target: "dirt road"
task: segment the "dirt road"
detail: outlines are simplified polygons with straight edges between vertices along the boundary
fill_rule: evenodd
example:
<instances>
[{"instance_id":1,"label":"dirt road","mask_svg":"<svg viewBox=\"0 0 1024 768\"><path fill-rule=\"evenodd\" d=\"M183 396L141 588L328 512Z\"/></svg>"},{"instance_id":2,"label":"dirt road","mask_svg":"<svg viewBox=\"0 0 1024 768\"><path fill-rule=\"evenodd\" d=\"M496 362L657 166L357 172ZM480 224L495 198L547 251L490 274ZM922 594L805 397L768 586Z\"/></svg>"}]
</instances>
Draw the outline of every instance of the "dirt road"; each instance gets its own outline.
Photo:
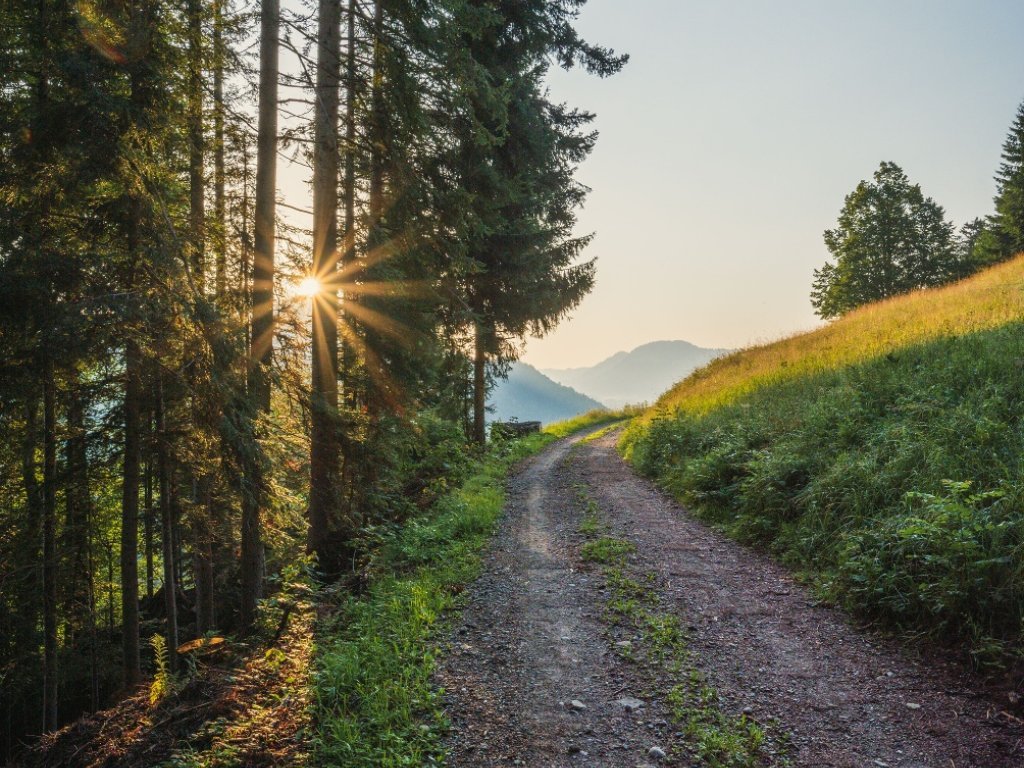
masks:
<instances>
[{"instance_id":1,"label":"dirt road","mask_svg":"<svg viewBox=\"0 0 1024 768\"><path fill-rule=\"evenodd\" d=\"M685 628L689 671L717 692L714 705L727 716L764 724L774 736L750 764L886 768L1000 768L1024 765L1024 732L1017 721L1000 713L1001 703L971 692L971 683L958 669L916 657L892 642L855 628L842 614L825 607L774 563L710 530L628 468L615 453L614 434L589 442L561 441L527 464L511 480L507 512L489 554L485 573L471 589L468 606L439 675L453 725L451 766L593 766L696 765L693 738L673 715L665 670L620 652L632 642L609 623L606 609L610 592L600 569L581 561L582 488L596 503L608 534L634 544L629 570L644 574L657 602Z\"/></svg>"}]
</instances>

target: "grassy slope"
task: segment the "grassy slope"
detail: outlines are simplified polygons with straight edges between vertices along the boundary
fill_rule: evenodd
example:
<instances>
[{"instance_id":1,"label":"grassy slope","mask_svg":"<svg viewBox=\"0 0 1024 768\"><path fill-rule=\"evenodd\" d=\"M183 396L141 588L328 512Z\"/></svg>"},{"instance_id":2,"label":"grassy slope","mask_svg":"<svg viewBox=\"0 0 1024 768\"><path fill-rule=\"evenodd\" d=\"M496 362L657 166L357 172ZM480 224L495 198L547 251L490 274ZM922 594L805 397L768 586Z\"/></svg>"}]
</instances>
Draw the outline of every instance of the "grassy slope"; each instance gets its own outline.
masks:
<instances>
[{"instance_id":1,"label":"grassy slope","mask_svg":"<svg viewBox=\"0 0 1024 768\"><path fill-rule=\"evenodd\" d=\"M622 445L637 467L738 537L769 548L790 565L813 576L835 598L850 608L902 630L927 633L959 643L983 661L1019 652L1024 636L1024 325L1024 259L1018 258L956 285L893 299L857 311L817 331L750 349L715 362L676 386L628 430Z\"/></svg>"},{"instance_id":2,"label":"grassy slope","mask_svg":"<svg viewBox=\"0 0 1024 768\"><path fill-rule=\"evenodd\" d=\"M313 691L317 764L373 768L441 764L444 759L442 740L447 728L441 696L431 680L446 628L461 605L461 591L479 572L481 555L504 507L504 480L513 465L556 439L622 417L606 411L596 411L547 428L543 433L491 447L465 485L442 499L420 519L409 522L380 550L366 595L355 597L339 596L336 615L321 623L318 634Z\"/></svg>"},{"instance_id":3,"label":"grassy slope","mask_svg":"<svg viewBox=\"0 0 1024 768\"><path fill-rule=\"evenodd\" d=\"M895 350L937 339L996 328L1024 318L1024 260L1022 256L981 273L973 278L938 289L924 290L865 306L822 328L769 344L757 346L720 358L696 372L664 394L642 420L676 409L694 413L704 413L762 387L805 376L837 369L888 354Z\"/></svg>"}]
</instances>

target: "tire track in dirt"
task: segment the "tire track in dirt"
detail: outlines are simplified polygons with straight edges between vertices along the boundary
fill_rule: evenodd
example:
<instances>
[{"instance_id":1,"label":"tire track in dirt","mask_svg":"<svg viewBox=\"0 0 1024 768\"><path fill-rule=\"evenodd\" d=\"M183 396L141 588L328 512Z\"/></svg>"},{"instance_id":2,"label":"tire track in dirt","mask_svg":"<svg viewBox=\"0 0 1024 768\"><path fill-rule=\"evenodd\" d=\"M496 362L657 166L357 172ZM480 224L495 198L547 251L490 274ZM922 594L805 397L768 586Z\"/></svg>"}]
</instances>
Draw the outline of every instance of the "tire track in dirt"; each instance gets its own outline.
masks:
<instances>
[{"instance_id":1,"label":"tire track in dirt","mask_svg":"<svg viewBox=\"0 0 1024 768\"><path fill-rule=\"evenodd\" d=\"M634 670L612 653L603 635L601 577L578 569L580 507L566 460L576 439L558 442L522 467L510 480L507 510L487 557L484 575L471 587L468 604L437 678L445 689L448 712L453 725L449 766L462 766L636 766L644 763L647 751L654 745L668 746L666 714L650 705L633 714L615 701L635 694ZM572 707L575 700L586 708Z\"/></svg>"}]
</instances>

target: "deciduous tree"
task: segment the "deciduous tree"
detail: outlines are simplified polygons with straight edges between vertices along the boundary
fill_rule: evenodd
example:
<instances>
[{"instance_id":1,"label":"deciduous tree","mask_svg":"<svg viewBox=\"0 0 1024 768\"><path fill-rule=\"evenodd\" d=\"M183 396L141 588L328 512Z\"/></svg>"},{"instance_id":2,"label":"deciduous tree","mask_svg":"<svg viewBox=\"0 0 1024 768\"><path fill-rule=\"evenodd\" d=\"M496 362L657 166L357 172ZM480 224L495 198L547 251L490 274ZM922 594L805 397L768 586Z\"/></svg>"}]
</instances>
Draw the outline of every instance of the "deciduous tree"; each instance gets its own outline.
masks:
<instances>
[{"instance_id":1,"label":"deciduous tree","mask_svg":"<svg viewBox=\"0 0 1024 768\"><path fill-rule=\"evenodd\" d=\"M861 181L846 198L836 228L825 231L824 241L833 259L815 272L810 302L823 319L839 316L858 306L912 290L943 283L958 276L953 227L946 219L943 208L922 193L919 185L912 184L901 168L892 162L882 162L870 181Z\"/></svg>"}]
</instances>

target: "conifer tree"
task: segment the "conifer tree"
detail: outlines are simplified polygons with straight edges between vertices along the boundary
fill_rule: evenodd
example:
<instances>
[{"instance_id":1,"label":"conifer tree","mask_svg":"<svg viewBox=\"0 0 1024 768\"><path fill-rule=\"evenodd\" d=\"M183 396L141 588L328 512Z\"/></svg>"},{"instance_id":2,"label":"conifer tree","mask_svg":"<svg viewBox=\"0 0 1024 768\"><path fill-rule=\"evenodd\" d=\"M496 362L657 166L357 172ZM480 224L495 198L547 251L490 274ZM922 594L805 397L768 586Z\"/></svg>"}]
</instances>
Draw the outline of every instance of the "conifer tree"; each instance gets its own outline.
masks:
<instances>
[{"instance_id":1,"label":"conifer tree","mask_svg":"<svg viewBox=\"0 0 1024 768\"><path fill-rule=\"evenodd\" d=\"M1003 146L1000 165L996 177L997 191L994 199L995 211L989 218L984 230L979 236L973 250L973 260L980 266L996 263L1024 251L1024 102L1018 108L1015 118Z\"/></svg>"},{"instance_id":2,"label":"conifer tree","mask_svg":"<svg viewBox=\"0 0 1024 768\"><path fill-rule=\"evenodd\" d=\"M624 66L625 58L581 40L570 25L580 4L571 2L501 4L492 14L468 13L463 43L478 68L474 90L467 94L468 112L457 124L458 150L454 161L471 202L472 225L466 244L468 262L462 289L473 334L473 438L483 443L488 360L501 364L516 358L516 342L529 333L542 336L586 295L593 283L593 262L578 264L574 261L590 238L572 236L576 207L582 203L586 191L572 179L575 167L591 150L596 134L582 132L593 116L548 102L542 84L550 56L566 67L578 64L596 75L607 76Z\"/></svg>"}]
</instances>

